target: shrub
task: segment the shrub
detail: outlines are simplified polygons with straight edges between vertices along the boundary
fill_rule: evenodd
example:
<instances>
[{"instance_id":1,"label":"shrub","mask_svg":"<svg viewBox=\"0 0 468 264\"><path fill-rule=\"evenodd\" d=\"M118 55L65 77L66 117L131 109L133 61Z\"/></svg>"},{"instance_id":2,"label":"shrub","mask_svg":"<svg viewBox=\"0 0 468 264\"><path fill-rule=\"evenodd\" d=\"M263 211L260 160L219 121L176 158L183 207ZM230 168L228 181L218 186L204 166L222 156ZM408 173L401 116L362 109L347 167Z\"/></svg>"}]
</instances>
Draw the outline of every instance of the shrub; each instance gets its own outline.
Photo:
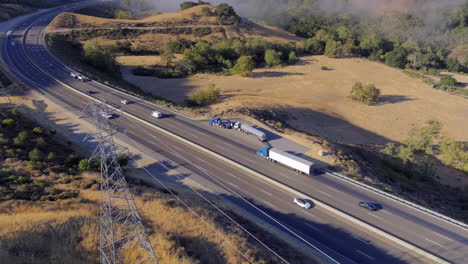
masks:
<instances>
[{"instance_id":1,"label":"shrub","mask_svg":"<svg viewBox=\"0 0 468 264\"><path fill-rule=\"evenodd\" d=\"M129 164L129 160L130 160L129 156L125 154L119 154L116 158L120 166L124 167L128 165Z\"/></svg>"},{"instance_id":2,"label":"shrub","mask_svg":"<svg viewBox=\"0 0 468 264\"><path fill-rule=\"evenodd\" d=\"M46 147L47 145L47 144L44 138L42 137L38 137L40 138L35 139L36 145L37 147L42 148Z\"/></svg>"},{"instance_id":3,"label":"shrub","mask_svg":"<svg viewBox=\"0 0 468 264\"><path fill-rule=\"evenodd\" d=\"M36 162L41 161L44 157L43 153L37 148L35 148L30 152L29 153L29 159L34 162Z\"/></svg>"},{"instance_id":4,"label":"shrub","mask_svg":"<svg viewBox=\"0 0 468 264\"><path fill-rule=\"evenodd\" d=\"M297 55L295 51L291 51L289 54L288 59L289 64L295 64L298 60Z\"/></svg>"},{"instance_id":5,"label":"shrub","mask_svg":"<svg viewBox=\"0 0 468 264\"><path fill-rule=\"evenodd\" d=\"M50 152L47 156L47 158L46 159L50 161L51 161L55 160L56 156L57 155L53 152Z\"/></svg>"},{"instance_id":6,"label":"shrub","mask_svg":"<svg viewBox=\"0 0 468 264\"><path fill-rule=\"evenodd\" d=\"M322 70L326 71L329 70L329 68L325 66L321 66L321 70Z\"/></svg>"},{"instance_id":7,"label":"shrub","mask_svg":"<svg viewBox=\"0 0 468 264\"><path fill-rule=\"evenodd\" d=\"M376 88L375 85L371 84L367 85L364 85L360 82L358 82L353 85L350 95L350 98L353 100L362 102L369 105L375 103L380 95L381 93L380 89Z\"/></svg>"},{"instance_id":8,"label":"shrub","mask_svg":"<svg viewBox=\"0 0 468 264\"><path fill-rule=\"evenodd\" d=\"M222 24L232 24L236 25L240 23L241 19L236 13L233 7L225 3L222 3L216 7L216 13L218 17L218 21Z\"/></svg>"},{"instance_id":9,"label":"shrub","mask_svg":"<svg viewBox=\"0 0 468 264\"><path fill-rule=\"evenodd\" d=\"M18 106L17 108L16 106L12 108L11 113L11 114L15 116L19 116L20 114L19 109L18 111Z\"/></svg>"},{"instance_id":10,"label":"shrub","mask_svg":"<svg viewBox=\"0 0 468 264\"><path fill-rule=\"evenodd\" d=\"M11 127L15 126L16 122L14 119L4 119L2 122L2 126L11 128Z\"/></svg>"},{"instance_id":11,"label":"shrub","mask_svg":"<svg viewBox=\"0 0 468 264\"><path fill-rule=\"evenodd\" d=\"M415 129L411 130L408 138L403 142L413 151L423 151L428 154L432 154L432 145L436 136L440 133L440 122L431 119L425 127L419 129Z\"/></svg>"},{"instance_id":12,"label":"shrub","mask_svg":"<svg viewBox=\"0 0 468 264\"><path fill-rule=\"evenodd\" d=\"M44 130L40 127L36 127L32 129L33 133L38 134L43 134L44 132Z\"/></svg>"},{"instance_id":13,"label":"shrub","mask_svg":"<svg viewBox=\"0 0 468 264\"><path fill-rule=\"evenodd\" d=\"M18 136L13 139L14 144L20 146L25 146L28 140L28 133L27 131L23 131L19 133Z\"/></svg>"},{"instance_id":14,"label":"shrub","mask_svg":"<svg viewBox=\"0 0 468 264\"><path fill-rule=\"evenodd\" d=\"M81 171L87 171L91 169L91 165L88 159L83 159L79 161L78 168Z\"/></svg>"},{"instance_id":15,"label":"shrub","mask_svg":"<svg viewBox=\"0 0 468 264\"><path fill-rule=\"evenodd\" d=\"M247 77L251 75L256 66L254 61L253 60L250 56L241 56L237 61L232 71L233 74L239 75L243 77Z\"/></svg>"},{"instance_id":16,"label":"shrub","mask_svg":"<svg viewBox=\"0 0 468 264\"><path fill-rule=\"evenodd\" d=\"M122 10L117 10L116 12L115 10L114 17L116 19L133 19L132 14L131 12Z\"/></svg>"},{"instance_id":17,"label":"shrub","mask_svg":"<svg viewBox=\"0 0 468 264\"><path fill-rule=\"evenodd\" d=\"M449 86L447 87L455 86L457 82L455 78L454 78L450 75L446 75L442 77L440 81L440 86Z\"/></svg>"},{"instance_id":18,"label":"shrub","mask_svg":"<svg viewBox=\"0 0 468 264\"><path fill-rule=\"evenodd\" d=\"M70 155L65 159L65 163L68 165L77 165L79 161L79 159L77 155L74 155L72 154Z\"/></svg>"},{"instance_id":19,"label":"shrub","mask_svg":"<svg viewBox=\"0 0 468 264\"><path fill-rule=\"evenodd\" d=\"M219 99L222 91L213 84L211 84L209 88L202 90L201 90L190 95L187 100L187 104L191 106L202 106L214 103L215 102Z\"/></svg>"},{"instance_id":20,"label":"shrub","mask_svg":"<svg viewBox=\"0 0 468 264\"><path fill-rule=\"evenodd\" d=\"M264 55L265 62L267 66L273 66L280 65L282 62L281 58L282 56L282 52L277 51L273 49L269 49L265 51L265 57Z\"/></svg>"},{"instance_id":21,"label":"shrub","mask_svg":"<svg viewBox=\"0 0 468 264\"><path fill-rule=\"evenodd\" d=\"M445 138L441 145L440 144L441 156L442 162L447 165L452 166L458 169L468 172L468 145L450 138Z\"/></svg>"}]
</instances>

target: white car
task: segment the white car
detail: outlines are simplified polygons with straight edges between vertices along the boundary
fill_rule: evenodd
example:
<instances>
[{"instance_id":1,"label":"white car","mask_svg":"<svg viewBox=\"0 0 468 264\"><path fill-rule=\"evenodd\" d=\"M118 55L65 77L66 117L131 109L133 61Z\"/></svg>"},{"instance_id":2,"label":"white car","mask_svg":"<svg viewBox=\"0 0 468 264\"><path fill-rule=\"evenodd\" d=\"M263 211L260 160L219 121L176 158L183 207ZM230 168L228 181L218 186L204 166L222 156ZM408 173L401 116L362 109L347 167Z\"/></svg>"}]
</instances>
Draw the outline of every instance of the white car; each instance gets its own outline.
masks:
<instances>
[{"instance_id":1,"label":"white car","mask_svg":"<svg viewBox=\"0 0 468 264\"><path fill-rule=\"evenodd\" d=\"M152 114L152 116L159 119L160 118L162 118L162 113L158 111L153 111Z\"/></svg>"},{"instance_id":2,"label":"white car","mask_svg":"<svg viewBox=\"0 0 468 264\"><path fill-rule=\"evenodd\" d=\"M294 203L303 208L308 209L312 207L311 203L304 199L300 198L294 198Z\"/></svg>"},{"instance_id":3,"label":"white car","mask_svg":"<svg viewBox=\"0 0 468 264\"><path fill-rule=\"evenodd\" d=\"M113 115L109 113L103 112L101 114L104 118L109 119L113 117Z\"/></svg>"},{"instance_id":4,"label":"white car","mask_svg":"<svg viewBox=\"0 0 468 264\"><path fill-rule=\"evenodd\" d=\"M75 72L71 72L70 75L71 77L76 79L77 78L79 74Z\"/></svg>"},{"instance_id":5,"label":"white car","mask_svg":"<svg viewBox=\"0 0 468 264\"><path fill-rule=\"evenodd\" d=\"M121 100L121 103L125 105L129 104L131 102L127 100Z\"/></svg>"},{"instance_id":6,"label":"white car","mask_svg":"<svg viewBox=\"0 0 468 264\"><path fill-rule=\"evenodd\" d=\"M87 77L82 75L78 75L77 79L82 82L85 82L89 80Z\"/></svg>"},{"instance_id":7,"label":"white car","mask_svg":"<svg viewBox=\"0 0 468 264\"><path fill-rule=\"evenodd\" d=\"M15 42L13 41L9 43L11 44L10 45L13 47L15 46Z\"/></svg>"}]
</instances>

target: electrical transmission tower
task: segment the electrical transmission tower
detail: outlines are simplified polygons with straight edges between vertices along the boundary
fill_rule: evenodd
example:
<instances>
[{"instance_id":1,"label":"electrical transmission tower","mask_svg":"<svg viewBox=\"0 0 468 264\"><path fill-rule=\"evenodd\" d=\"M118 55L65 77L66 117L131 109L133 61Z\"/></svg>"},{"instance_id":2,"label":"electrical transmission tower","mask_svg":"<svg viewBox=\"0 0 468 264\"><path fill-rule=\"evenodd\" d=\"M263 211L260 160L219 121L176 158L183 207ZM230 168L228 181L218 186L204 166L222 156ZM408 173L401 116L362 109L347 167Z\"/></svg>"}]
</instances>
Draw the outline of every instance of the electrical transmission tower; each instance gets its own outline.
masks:
<instances>
[{"instance_id":1,"label":"electrical transmission tower","mask_svg":"<svg viewBox=\"0 0 468 264\"><path fill-rule=\"evenodd\" d=\"M125 263L152 264L157 264L158 262L152 247L148 239L134 200L130 192L123 172L118 161L119 149L114 142L113 137L115 130L109 121L112 116L112 112L110 107L105 102L88 104L84 111L88 109L94 119L96 126L98 145L90 160L96 159L100 160L101 178L100 228L100 264L121 264Z\"/></svg>"}]
</instances>

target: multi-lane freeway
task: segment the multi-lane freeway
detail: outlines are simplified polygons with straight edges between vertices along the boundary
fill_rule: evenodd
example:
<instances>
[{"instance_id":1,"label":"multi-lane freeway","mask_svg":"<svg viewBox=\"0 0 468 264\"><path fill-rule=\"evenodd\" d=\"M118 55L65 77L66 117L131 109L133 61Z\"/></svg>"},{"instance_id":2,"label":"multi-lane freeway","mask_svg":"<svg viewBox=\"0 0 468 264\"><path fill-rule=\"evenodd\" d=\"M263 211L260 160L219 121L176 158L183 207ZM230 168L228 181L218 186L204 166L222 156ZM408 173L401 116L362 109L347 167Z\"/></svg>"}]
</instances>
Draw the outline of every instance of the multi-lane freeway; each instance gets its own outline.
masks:
<instances>
[{"instance_id":1,"label":"multi-lane freeway","mask_svg":"<svg viewBox=\"0 0 468 264\"><path fill-rule=\"evenodd\" d=\"M19 81L45 96L80 111L89 99L83 95L87 90L96 91L91 96L102 99L111 104L118 105L123 98L135 102L122 107L125 111L228 158L240 164L297 190L420 248L447 261L455 263L468 263L468 230L373 192L326 174L315 176L309 176L298 174L286 168L259 158L255 155L256 145L243 143L242 137L229 137L221 130L215 130L201 121L190 119L144 100L95 82L80 82L71 77L69 68L48 53L44 41L45 27L57 14L75 6L71 5L66 8L57 8L26 18L12 28L12 36L2 38L1 55L3 62ZM222 190L220 196L309 247L318 249L340 263L433 263L430 259L342 219L322 208L318 207L307 210L302 209L292 203L294 196L290 193L229 165L208 154L199 151L145 124L121 116L110 121L118 127L124 128L130 143L135 142L163 155L167 159L189 171ZM374 212L365 210L357 205L359 201L372 201L382 205L384 209ZM156 120L150 116L155 109L171 116ZM72 89L83 92L82 94L73 91Z\"/></svg>"}]
</instances>

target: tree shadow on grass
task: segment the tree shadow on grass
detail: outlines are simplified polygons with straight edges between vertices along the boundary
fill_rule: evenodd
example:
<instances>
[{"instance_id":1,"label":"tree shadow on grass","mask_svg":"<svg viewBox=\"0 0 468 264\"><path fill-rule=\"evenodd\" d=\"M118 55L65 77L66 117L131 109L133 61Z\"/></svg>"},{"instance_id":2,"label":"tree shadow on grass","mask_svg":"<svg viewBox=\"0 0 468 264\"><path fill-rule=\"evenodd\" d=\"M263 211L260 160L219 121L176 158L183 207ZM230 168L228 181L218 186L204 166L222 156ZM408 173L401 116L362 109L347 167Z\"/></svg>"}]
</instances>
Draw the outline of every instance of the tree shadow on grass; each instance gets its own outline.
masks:
<instances>
[{"instance_id":1,"label":"tree shadow on grass","mask_svg":"<svg viewBox=\"0 0 468 264\"><path fill-rule=\"evenodd\" d=\"M302 73L291 73L287 72L271 71L268 71L264 72L254 72L252 76L250 77L255 78L270 78L279 77L292 76L296 76L305 75Z\"/></svg>"},{"instance_id":2,"label":"tree shadow on grass","mask_svg":"<svg viewBox=\"0 0 468 264\"><path fill-rule=\"evenodd\" d=\"M375 104L377 107L378 105L393 104L408 101L412 101L416 99L414 99L406 96L396 95L382 95L384 96L380 96Z\"/></svg>"}]
</instances>

